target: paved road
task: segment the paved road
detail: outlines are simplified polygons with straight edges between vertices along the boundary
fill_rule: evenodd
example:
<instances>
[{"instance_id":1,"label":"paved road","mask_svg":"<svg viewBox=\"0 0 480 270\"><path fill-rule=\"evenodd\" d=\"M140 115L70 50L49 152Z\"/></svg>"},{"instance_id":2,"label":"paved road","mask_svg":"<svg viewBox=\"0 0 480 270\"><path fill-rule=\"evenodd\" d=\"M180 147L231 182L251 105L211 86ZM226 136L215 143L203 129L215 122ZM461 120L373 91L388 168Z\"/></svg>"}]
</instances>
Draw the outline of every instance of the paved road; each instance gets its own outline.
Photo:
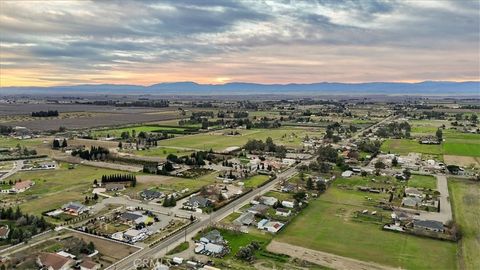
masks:
<instances>
[{"instance_id":1,"label":"paved road","mask_svg":"<svg viewBox=\"0 0 480 270\"><path fill-rule=\"evenodd\" d=\"M192 237L200 230L224 218L237 209L250 202L253 198L270 190L278 183L285 179L289 178L296 174L296 167L293 167L276 176L278 177L264 186L256 189L206 217L201 219L186 229L179 232L171 236L156 246L143 249L137 252L109 267L106 269L135 269L139 262L145 259L148 260L152 260L163 257L169 247L174 247L184 241L184 237L188 239Z\"/></svg>"},{"instance_id":2,"label":"paved road","mask_svg":"<svg viewBox=\"0 0 480 270\"><path fill-rule=\"evenodd\" d=\"M362 129L356 132L357 133L353 136L351 137L354 139L358 138L363 132L369 129L373 129L372 130L377 127L388 121L390 121L398 117L396 116L390 116L386 118L385 118L379 122L373 125Z\"/></svg>"},{"instance_id":3,"label":"paved road","mask_svg":"<svg viewBox=\"0 0 480 270\"><path fill-rule=\"evenodd\" d=\"M12 175L16 173L23 167L24 161L25 160L16 160L14 163L14 167L8 172L5 174L1 176L0 175L0 180L6 179L7 178Z\"/></svg>"}]
</instances>

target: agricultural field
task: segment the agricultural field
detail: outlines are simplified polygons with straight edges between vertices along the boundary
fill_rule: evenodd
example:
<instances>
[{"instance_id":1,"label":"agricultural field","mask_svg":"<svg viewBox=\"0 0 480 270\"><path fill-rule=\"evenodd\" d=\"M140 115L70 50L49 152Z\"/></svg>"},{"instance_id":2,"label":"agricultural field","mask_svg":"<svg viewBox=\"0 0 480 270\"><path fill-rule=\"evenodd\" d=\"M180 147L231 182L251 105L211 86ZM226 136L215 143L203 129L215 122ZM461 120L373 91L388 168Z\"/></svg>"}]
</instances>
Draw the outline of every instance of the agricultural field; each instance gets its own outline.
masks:
<instances>
[{"instance_id":1,"label":"agricultural field","mask_svg":"<svg viewBox=\"0 0 480 270\"><path fill-rule=\"evenodd\" d=\"M480 258L477 253L480 249L480 243L479 239L480 235L480 184L477 182L472 182L462 179L448 178L448 184L454 217L456 222L460 225L462 232L462 238L459 243L458 259L459 269L480 269Z\"/></svg>"},{"instance_id":2,"label":"agricultural field","mask_svg":"<svg viewBox=\"0 0 480 270\"><path fill-rule=\"evenodd\" d=\"M241 135L232 136L228 135L224 135L228 130L213 132L206 134L199 134L186 136L160 141L158 145L169 147L179 147L189 149L207 150L212 149L216 151L222 151L229 147L236 146L241 147L250 139L259 139L264 140L268 137L271 137L275 143L281 144L292 147L299 147L305 135L311 136L321 136L323 133L317 129L289 128L281 128L277 129L260 129L244 130L240 131Z\"/></svg>"},{"instance_id":3,"label":"agricultural field","mask_svg":"<svg viewBox=\"0 0 480 270\"><path fill-rule=\"evenodd\" d=\"M147 150L138 150L134 151L134 154L141 156L154 157L166 158L168 155L173 154L179 157L182 156L189 155L195 151L191 150L184 150L175 148L163 147L157 147L155 148L151 148Z\"/></svg>"},{"instance_id":4,"label":"agricultural field","mask_svg":"<svg viewBox=\"0 0 480 270\"><path fill-rule=\"evenodd\" d=\"M120 136L123 132L127 132L131 135L134 130L137 134L141 132L165 131L180 131L180 132L185 130L184 128L153 125L143 125L141 126L136 126L117 128L108 129L96 130L92 132L92 135L96 137L120 137Z\"/></svg>"},{"instance_id":5,"label":"agricultural field","mask_svg":"<svg viewBox=\"0 0 480 270\"><path fill-rule=\"evenodd\" d=\"M405 155L411 152L416 152L424 154L428 154L441 155L443 154L443 150L441 145L426 145L418 143L419 142L415 140L403 139L388 139L381 145L381 150L384 152L388 152Z\"/></svg>"},{"instance_id":6,"label":"agricultural field","mask_svg":"<svg viewBox=\"0 0 480 270\"><path fill-rule=\"evenodd\" d=\"M90 189L94 179L100 179L103 174L114 174L125 173L119 171L80 165L77 166L73 169L68 169L68 164L62 162L59 169L50 170L19 172L5 180L31 180L35 182L34 186L28 190L17 195L0 195L3 199L9 201L16 200L19 204L20 208L25 212L38 215L45 211L59 207L65 203L77 200L82 202L86 195L91 196L91 191Z\"/></svg>"},{"instance_id":7,"label":"agricultural field","mask_svg":"<svg viewBox=\"0 0 480 270\"><path fill-rule=\"evenodd\" d=\"M38 146L42 144L42 139L24 139L26 140L17 139L9 137L0 136L0 148L8 148L15 147L19 145L23 147L31 147Z\"/></svg>"},{"instance_id":8,"label":"agricultural field","mask_svg":"<svg viewBox=\"0 0 480 270\"><path fill-rule=\"evenodd\" d=\"M354 191L340 190L334 186L316 200L311 201L309 206L298 215L276 239L277 240L308 248L366 261L376 262L381 264L408 269L456 269L456 244L398 233L382 231L381 224L356 219L352 217L354 212L362 209L377 210L365 198L365 193ZM368 196L377 199L386 195L370 194Z\"/></svg>"}]
</instances>

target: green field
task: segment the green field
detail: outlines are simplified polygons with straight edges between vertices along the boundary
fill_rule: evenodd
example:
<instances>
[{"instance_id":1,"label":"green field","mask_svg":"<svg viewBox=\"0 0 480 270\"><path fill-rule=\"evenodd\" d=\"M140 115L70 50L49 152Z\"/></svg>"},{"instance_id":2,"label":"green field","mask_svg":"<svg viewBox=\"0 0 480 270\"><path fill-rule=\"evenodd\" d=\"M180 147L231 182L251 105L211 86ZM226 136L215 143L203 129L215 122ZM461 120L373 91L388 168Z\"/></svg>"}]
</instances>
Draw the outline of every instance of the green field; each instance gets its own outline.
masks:
<instances>
[{"instance_id":1,"label":"green field","mask_svg":"<svg viewBox=\"0 0 480 270\"><path fill-rule=\"evenodd\" d=\"M189 155L195 151L191 150L181 150L173 148L163 147L159 147L155 148L151 148L147 150L138 150L134 152L136 155L143 156L153 156L157 157L166 158L169 154L173 154L179 157L182 156Z\"/></svg>"},{"instance_id":2,"label":"green field","mask_svg":"<svg viewBox=\"0 0 480 270\"><path fill-rule=\"evenodd\" d=\"M308 136L319 136L324 133L315 129L289 128L280 128L278 129L260 129L244 130L240 131L241 135L233 136L224 135L228 130L221 131L207 134L200 134L178 137L171 139L160 141L158 145L169 147L181 147L193 149L204 150L212 149L216 151L220 151L224 150L228 147L235 146L241 147L250 139L259 139L264 140L268 137L271 137L275 143L293 147L299 147L303 138L308 134Z\"/></svg>"},{"instance_id":3,"label":"green field","mask_svg":"<svg viewBox=\"0 0 480 270\"><path fill-rule=\"evenodd\" d=\"M460 224L463 236L459 243L459 268L471 270L476 269L480 269L480 259L479 255L480 247L480 184L477 182L471 182L461 179L449 178L448 184L454 217L457 223Z\"/></svg>"},{"instance_id":4,"label":"green field","mask_svg":"<svg viewBox=\"0 0 480 270\"><path fill-rule=\"evenodd\" d=\"M443 145L444 150L444 154L448 155L469 156L476 157L480 157L480 144L472 143L457 143L446 141Z\"/></svg>"},{"instance_id":5,"label":"green field","mask_svg":"<svg viewBox=\"0 0 480 270\"><path fill-rule=\"evenodd\" d=\"M35 182L34 186L28 190L14 197L25 201L20 204L21 209L25 212L38 215L47 210L60 207L61 205L70 201L78 200L82 202L86 195L91 196L91 190L89 191L94 179L100 179L103 174L118 174L123 172L112 170L80 165L78 165L75 169L69 170L67 164L61 164L60 168L55 170L50 170L23 172L19 172L5 180L31 180ZM3 195L1 199L11 199L12 195Z\"/></svg>"},{"instance_id":6,"label":"green field","mask_svg":"<svg viewBox=\"0 0 480 270\"><path fill-rule=\"evenodd\" d=\"M441 145L426 145L418 143L419 142L415 140L403 139L388 139L384 141L381 147L381 151L395 153L405 155L411 152L415 152L427 154L433 154L438 155L443 154L443 150Z\"/></svg>"},{"instance_id":7,"label":"green field","mask_svg":"<svg viewBox=\"0 0 480 270\"><path fill-rule=\"evenodd\" d=\"M105 137L108 135L111 137L120 137L121 133L124 132L129 132L131 136L133 130L135 130L136 134L137 134L141 132L151 132L156 131L167 130L184 131L184 128L176 127L159 126L155 125L143 125L141 126L136 126L120 128L116 128L100 130L96 130L91 133L93 133L92 135L96 137Z\"/></svg>"},{"instance_id":8,"label":"green field","mask_svg":"<svg viewBox=\"0 0 480 270\"><path fill-rule=\"evenodd\" d=\"M28 139L22 140L9 137L0 136L0 148L5 148L16 147L19 143L22 147L26 147L28 148L40 145L42 144L42 140L37 138L33 139Z\"/></svg>"},{"instance_id":9,"label":"green field","mask_svg":"<svg viewBox=\"0 0 480 270\"><path fill-rule=\"evenodd\" d=\"M361 192L340 190L332 186L325 194L321 195L319 199L312 201L309 206L298 215L276 239L288 243L365 261L371 261L386 265L408 269L456 269L456 244L398 233L382 231L380 225L367 222L362 222L352 219L352 215L355 210L369 209L378 211L378 208L374 208L366 203L365 194ZM369 194L375 200L385 195Z\"/></svg>"},{"instance_id":10,"label":"green field","mask_svg":"<svg viewBox=\"0 0 480 270\"><path fill-rule=\"evenodd\" d=\"M269 180L269 176L267 175L256 175L242 181L244 182L246 188L250 187L254 188L257 187L268 180Z\"/></svg>"},{"instance_id":11,"label":"green field","mask_svg":"<svg viewBox=\"0 0 480 270\"><path fill-rule=\"evenodd\" d=\"M422 175L418 175L412 174L409 180L408 181L408 186L411 187L421 188L430 189L437 189L437 183L436 179L432 176Z\"/></svg>"}]
</instances>

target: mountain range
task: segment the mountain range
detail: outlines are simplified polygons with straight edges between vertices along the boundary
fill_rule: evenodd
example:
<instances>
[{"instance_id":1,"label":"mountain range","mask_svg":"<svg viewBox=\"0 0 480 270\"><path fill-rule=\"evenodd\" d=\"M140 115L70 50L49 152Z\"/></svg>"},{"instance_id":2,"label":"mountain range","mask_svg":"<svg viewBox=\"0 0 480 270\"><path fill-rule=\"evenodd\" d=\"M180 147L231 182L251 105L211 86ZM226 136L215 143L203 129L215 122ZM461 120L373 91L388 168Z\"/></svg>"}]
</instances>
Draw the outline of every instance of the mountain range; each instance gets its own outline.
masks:
<instances>
[{"instance_id":1,"label":"mountain range","mask_svg":"<svg viewBox=\"0 0 480 270\"><path fill-rule=\"evenodd\" d=\"M288 84L266 84L235 82L223 84L200 84L193 82L182 82L162 83L154 84L149 86L118 84L87 84L68 86L38 87L0 87L0 94L76 94L80 95L91 94L111 94L134 95L144 94L155 95L237 95L260 94L295 95L403 95L420 95L475 96L480 97L480 81L466 81L462 82L440 81L425 81L416 83L382 82L354 83L334 83L326 82L303 84L292 83Z\"/></svg>"}]
</instances>

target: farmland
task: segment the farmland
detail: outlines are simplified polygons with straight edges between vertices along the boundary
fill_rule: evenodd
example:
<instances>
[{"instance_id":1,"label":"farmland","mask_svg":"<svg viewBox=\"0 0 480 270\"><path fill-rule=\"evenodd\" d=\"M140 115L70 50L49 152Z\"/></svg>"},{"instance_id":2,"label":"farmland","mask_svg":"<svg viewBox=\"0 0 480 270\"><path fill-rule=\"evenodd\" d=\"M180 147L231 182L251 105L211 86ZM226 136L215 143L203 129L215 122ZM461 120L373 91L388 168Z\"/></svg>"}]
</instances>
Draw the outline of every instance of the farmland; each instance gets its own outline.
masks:
<instances>
[{"instance_id":1,"label":"farmland","mask_svg":"<svg viewBox=\"0 0 480 270\"><path fill-rule=\"evenodd\" d=\"M410 269L456 269L456 263L455 257L456 251L456 244L390 232L381 231L381 225L358 221L351 218L353 211L364 209L371 209L365 201L364 193L341 190L333 187L308 206L276 239L288 243L366 261L376 262L381 264ZM423 256L417 256L420 252ZM430 252L422 252L428 250Z\"/></svg>"},{"instance_id":2,"label":"farmland","mask_svg":"<svg viewBox=\"0 0 480 270\"><path fill-rule=\"evenodd\" d=\"M108 129L96 130L92 132L94 137L107 137L107 135L110 137L120 137L121 133L126 132L130 133L131 135L134 130L136 133L144 132L163 131L184 131L184 129L183 128L173 127L164 126L150 125L144 125L140 126L136 126L124 127L120 128Z\"/></svg>"},{"instance_id":3,"label":"farmland","mask_svg":"<svg viewBox=\"0 0 480 270\"><path fill-rule=\"evenodd\" d=\"M94 179L100 179L102 175L120 173L119 171L98 168L87 166L79 165L73 170L68 169L68 164L62 163L59 169L53 170L34 171L28 172L20 172L8 178L7 180L31 180L36 183L32 188L17 196L20 201L20 206L23 211L39 215L44 211L59 207L63 204L75 200L83 201L86 195L90 195L89 190Z\"/></svg>"},{"instance_id":4,"label":"farmland","mask_svg":"<svg viewBox=\"0 0 480 270\"><path fill-rule=\"evenodd\" d=\"M183 150L175 148L163 147L155 147L157 148L152 148L145 150L138 150L134 152L137 155L142 156L146 156L150 157L154 156L155 157L166 158L169 154L173 154L177 156L182 156L189 155L195 151L191 150Z\"/></svg>"},{"instance_id":5,"label":"farmland","mask_svg":"<svg viewBox=\"0 0 480 270\"><path fill-rule=\"evenodd\" d=\"M416 152L426 154L430 154L439 155L443 154L443 150L441 145L424 145L419 143L415 140L401 139L388 139L382 144L381 149L382 151L387 152L395 153L404 155L412 152Z\"/></svg>"},{"instance_id":6,"label":"farmland","mask_svg":"<svg viewBox=\"0 0 480 270\"><path fill-rule=\"evenodd\" d=\"M449 178L448 186L451 197L454 216L456 221L461 227L463 236L459 243L459 269L480 269L480 259L478 255L478 250L480 250L480 243L479 239L480 231L480 215L479 211L480 207L480 185L474 182L470 182L462 179Z\"/></svg>"},{"instance_id":7,"label":"farmland","mask_svg":"<svg viewBox=\"0 0 480 270\"><path fill-rule=\"evenodd\" d=\"M293 147L299 147L302 140L306 135L311 137L315 136L319 136L323 133L315 129L289 128L281 128L279 129L256 129L240 131L241 135L232 136L230 135L224 135L225 131L219 132L211 132L208 134L199 134L179 137L159 142L159 145L169 147L181 147L189 149L194 149L207 150L212 149L216 151L222 151L228 147L235 146L241 147L250 139L259 139L264 140L268 137L270 137L277 143Z\"/></svg>"}]
</instances>

